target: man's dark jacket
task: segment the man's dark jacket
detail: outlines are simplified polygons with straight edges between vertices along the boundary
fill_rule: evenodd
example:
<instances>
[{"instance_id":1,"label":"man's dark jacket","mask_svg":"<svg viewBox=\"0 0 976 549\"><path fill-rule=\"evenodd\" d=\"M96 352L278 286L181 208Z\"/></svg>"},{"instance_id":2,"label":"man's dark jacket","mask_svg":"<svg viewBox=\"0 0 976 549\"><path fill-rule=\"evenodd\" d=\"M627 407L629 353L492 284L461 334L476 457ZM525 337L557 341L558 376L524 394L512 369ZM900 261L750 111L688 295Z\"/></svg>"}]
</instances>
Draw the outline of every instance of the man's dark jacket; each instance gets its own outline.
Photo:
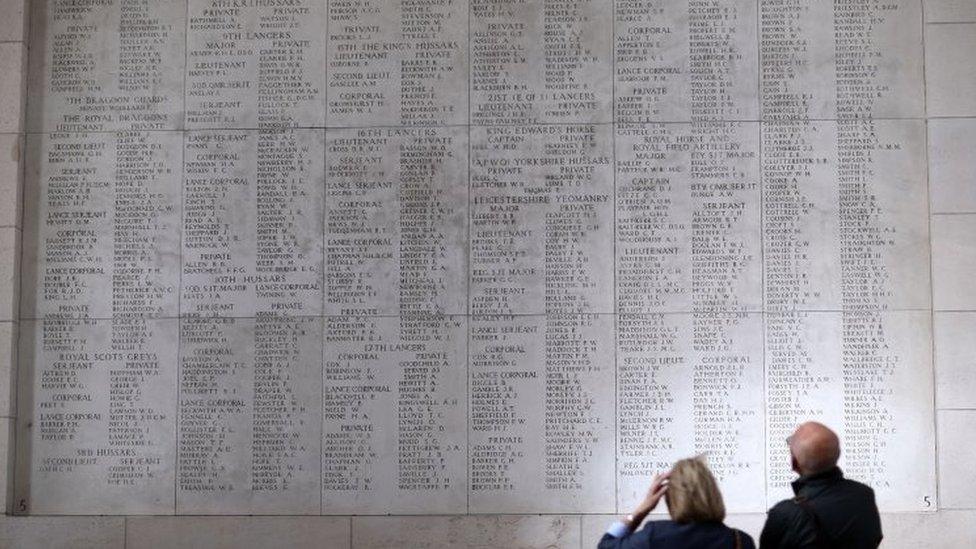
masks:
<instances>
[{"instance_id":1,"label":"man's dark jacket","mask_svg":"<svg viewBox=\"0 0 976 549\"><path fill-rule=\"evenodd\" d=\"M781 501L770 510L760 538L760 549L810 549L819 548L844 549L876 549L882 540L881 524L873 490L866 485L844 478L840 469L836 467L824 472L802 477L792 483L794 494L806 500L806 507L793 500ZM820 534L818 544L818 525Z\"/></svg>"}]
</instances>

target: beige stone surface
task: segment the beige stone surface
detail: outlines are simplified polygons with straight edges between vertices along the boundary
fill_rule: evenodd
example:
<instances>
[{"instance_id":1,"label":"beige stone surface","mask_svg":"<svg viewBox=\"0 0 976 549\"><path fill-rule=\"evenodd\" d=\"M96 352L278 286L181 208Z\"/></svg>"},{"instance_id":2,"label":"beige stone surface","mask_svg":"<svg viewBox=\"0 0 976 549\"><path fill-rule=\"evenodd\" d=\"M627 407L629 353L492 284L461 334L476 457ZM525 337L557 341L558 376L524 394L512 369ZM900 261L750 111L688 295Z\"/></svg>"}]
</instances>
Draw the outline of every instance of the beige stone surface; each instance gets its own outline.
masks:
<instances>
[{"instance_id":1,"label":"beige stone surface","mask_svg":"<svg viewBox=\"0 0 976 549\"><path fill-rule=\"evenodd\" d=\"M976 21L976 3L972 0L924 0L925 17L927 22L972 22Z\"/></svg>"},{"instance_id":2,"label":"beige stone surface","mask_svg":"<svg viewBox=\"0 0 976 549\"><path fill-rule=\"evenodd\" d=\"M938 213L976 212L976 118L964 118L960 119L933 119L928 122L929 180L931 212Z\"/></svg>"},{"instance_id":3,"label":"beige stone surface","mask_svg":"<svg viewBox=\"0 0 976 549\"><path fill-rule=\"evenodd\" d=\"M21 216L21 195L23 138L16 134L0 134L0 227L7 226L20 226Z\"/></svg>"},{"instance_id":4,"label":"beige stone surface","mask_svg":"<svg viewBox=\"0 0 976 549\"><path fill-rule=\"evenodd\" d=\"M580 530L580 517L568 515L476 515L472 516L352 517L352 547L358 549L375 549L391 547L435 549L439 548L448 549L499 547L514 549L577 549L581 547Z\"/></svg>"},{"instance_id":5,"label":"beige stone surface","mask_svg":"<svg viewBox=\"0 0 976 549\"><path fill-rule=\"evenodd\" d=\"M976 310L976 287L973 283L973 275L976 270L976 214L962 214L960 215L938 215L932 217L932 256L933 306L934 310Z\"/></svg>"},{"instance_id":6,"label":"beige stone surface","mask_svg":"<svg viewBox=\"0 0 976 549\"><path fill-rule=\"evenodd\" d=\"M976 538L976 511L941 511L937 513L921 514L882 514L882 526L884 538L881 549L971 549Z\"/></svg>"},{"instance_id":7,"label":"beige stone surface","mask_svg":"<svg viewBox=\"0 0 976 549\"><path fill-rule=\"evenodd\" d=\"M124 547L124 518L120 517L20 517L0 516L0 549L120 549Z\"/></svg>"},{"instance_id":8,"label":"beige stone surface","mask_svg":"<svg viewBox=\"0 0 976 549\"><path fill-rule=\"evenodd\" d=\"M346 517L141 517L128 519L125 532L125 549L260 549L273 547L295 549L309 548L324 549L349 548L350 519Z\"/></svg>"},{"instance_id":9,"label":"beige stone surface","mask_svg":"<svg viewBox=\"0 0 976 549\"><path fill-rule=\"evenodd\" d=\"M940 509L976 509L976 470L973 466L974 445L973 441L976 440L976 410L944 410L938 412L938 444Z\"/></svg>"},{"instance_id":10,"label":"beige stone surface","mask_svg":"<svg viewBox=\"0 0 976 549\"><path fill-rule=\"evenodd\" d=\"M973 54L976 49L976 24L955 24L951 25L926 25L926 49L925 54L927 111L929 116L969 116L976 115L976 58Z\"/></svg>"},{"instance_id":11,"label":"beige stone surface","mask_svg":"<svg viewBox=\"0 0 976 549\"><path fill-rule=\"evenodd\" d=\"M595 546L598 541L613 522L626 513L622 512L619 516L611 514L601 515L584 515L581 519L581 539L583 547ZM661 515L653 515L650 520L662 519L667 517ZM627 513L631 512L628 509Z\"/></svg>"},{"instance_id":12,"label":"beige stone surface","mask_svg":"<svg viewBox=\"0 0 976 549\"><path fill-rule=\"evenodd\" d=\"M9 418L0 418L0 515L13 512L13 493L14 440L12 436L14 427L14 420Z\"/></svg>"},{"instance_id":13,"label":"beige stone surface","mask_svg":"<svg viewBox=\"0 0 976 549\"><path fill-rule=\"evenodd\" d=\"M0 30L0 41L24 41L27 35L27 27L26 6L27 0L0 0Z\"/></svg>"},{"instance_id":14,"label":"beige stone surface","mask_svg":"<svg viewBox=\"0 0 976 549\"><path fill-rule=\"evenodd\" d=\"M936 387L936 408L976 408L976 340L973 336L976 332L976 312L935 312L934 317L934 336Z\"/></svg>"},{"instance_id":15,"label":"beige stone surface","mask_svg":"<svg viewBox=\"0 0 976 549\"><path fill-rule=\"evenodd\" d=\"M0 43L0 96L0 132L15 133L22 131L24 120L24 106L25 85L24 72L26 68L26 48L23 43L13 42Z\"/></svg>"},{"instance_id":16,"label":"beige stone surface","mask_svg":"<svg viewBox=\"0 0 976 549\"><path fill-rule=\"evenodd\" d=\"M19 230L9 227L0 229L0 321L17 319L17 296L19 288L19 257L20 253L19 238Z\"/></svg>"},{"instance_id":17,"label":"beige stone surface","mask_svg":"<svg viewBox=\"0 0 976 549\"><path fill-rule=\"evenodd\" d=\"M9 417L15 415L14 407L15 395L14 384L17 360L17 342L18 326L16 322L8 321L0 321L0 417ZM0 436L0 443L4 442Z\"/></svg>"},{"instance_id":18,"label":"beige stone surface","mask_svg":"<svg viewBox=\"0 0 976 549\"><path fill-rule=\"evenodd\" d=\"M0 517L0 549L16 549L161 548L173 547L188 548L314 547L319 548L348 547L349 518L283 518L249 517L196 518L148 517L128 519L123 527L123 518L95 517ZM933 513L883 514L882 519L885 539L881 546L885 549L969 549L976 538L976 509ZM502 517L355 517L357 536L353 538L354 547L435 547L452 530L443 528L450 524L496 522L503 525L512 522L544 522L556 517L522 516ZM498 530L475 532L471 535L481 536L473 541L479 547L547 547L521 536L525 530L502 532L509 539L520 538L507 544ZM552 547L592 547L614 516L590 515L582 517L584 536L573 544L552 545ZM764 515L731 515L726 522L756 536ZM404 526L405 521L417 526L424 521L435 528L419 531L408 527L389 531L362 532L362 528L374 525L387 529ZM429 534L429 539L417 540L416 533ZM576 523L578 517L559 517ZM454 544L450 547L469 547L473 545ZM374 542L382 545L363 545Z\"/></svg>"}]
</instances>

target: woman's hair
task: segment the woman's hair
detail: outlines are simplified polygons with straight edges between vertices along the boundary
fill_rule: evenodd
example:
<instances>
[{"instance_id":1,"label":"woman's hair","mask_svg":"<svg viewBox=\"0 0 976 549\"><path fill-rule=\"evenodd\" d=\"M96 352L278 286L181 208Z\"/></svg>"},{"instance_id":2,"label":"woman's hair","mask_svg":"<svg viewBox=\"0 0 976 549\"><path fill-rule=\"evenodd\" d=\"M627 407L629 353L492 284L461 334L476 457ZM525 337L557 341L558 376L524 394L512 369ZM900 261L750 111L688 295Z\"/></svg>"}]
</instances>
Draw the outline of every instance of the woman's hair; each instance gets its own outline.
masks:
<instances>
[{"instance_id":1,"label":"woman's hair","mask_svg":"<svg viewBox=\"0 0 976 549\"><path fill-rule=\"evenodd\" d=\"M671 471L665 496L669 512L673 520L678 523L701 522L723 522L726 512L721 493L713 476L702 458L698 457L677 461Z\"/></svg>"}]
</instances>

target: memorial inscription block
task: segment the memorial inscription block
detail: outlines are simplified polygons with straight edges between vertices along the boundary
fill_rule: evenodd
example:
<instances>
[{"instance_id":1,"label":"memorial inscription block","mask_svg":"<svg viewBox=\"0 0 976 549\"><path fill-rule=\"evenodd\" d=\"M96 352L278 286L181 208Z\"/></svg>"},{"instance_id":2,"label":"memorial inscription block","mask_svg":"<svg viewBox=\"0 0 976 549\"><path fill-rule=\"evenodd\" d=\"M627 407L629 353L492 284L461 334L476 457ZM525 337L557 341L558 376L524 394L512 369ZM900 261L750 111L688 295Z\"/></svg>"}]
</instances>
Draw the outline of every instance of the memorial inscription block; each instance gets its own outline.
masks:
<instances>
[{"instance_id":1,"label":"memorial inscription block","mask_svg":"<svg viewBox=\"0 0 976 549\"><path fill-rule=\"evenodd\" d=\"M913 0L859 3L758 0L548 0L544 1L206 0L34 1L21 316L16 510L42 514L314 514L609 513L626 510L641 497L651 476L680 458L703 453L722 486L730 512L759 513L786 494L792 478L784 438L801 420L823 419L844 437L844 470L875 487L883 511L936 510L929 217L920 4Z\"/></svg>"}]
</instances>

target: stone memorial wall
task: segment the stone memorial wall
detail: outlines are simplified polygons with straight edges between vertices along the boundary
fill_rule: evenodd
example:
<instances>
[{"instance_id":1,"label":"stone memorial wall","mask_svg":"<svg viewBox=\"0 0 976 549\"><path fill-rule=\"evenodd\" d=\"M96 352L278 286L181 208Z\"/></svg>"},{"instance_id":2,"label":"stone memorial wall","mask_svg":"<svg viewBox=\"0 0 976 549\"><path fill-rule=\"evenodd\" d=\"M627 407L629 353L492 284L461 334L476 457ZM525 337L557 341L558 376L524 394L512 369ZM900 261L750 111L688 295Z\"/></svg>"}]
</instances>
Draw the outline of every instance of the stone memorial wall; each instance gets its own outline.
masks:
<instances>
[{"instance_id":1,"label":"stone memorial wall","mask_svg":"<svg viewBox=\"0 0 976 549\"><path fill-rule=\"evenodd\" d=\"M28 514L368 515L375 514L613 513L627 510L642 496L650 476L680 458L704 453L734 513L759 513L790 492L786 437L800 420L820 419L841 431L846 473L873 486L886 513L937 509L927 148L921 4L914 0L810 2L761 0L52 0L33 3L20 325L19 418L15 511Z\"/></svg>"}]
</instances>

